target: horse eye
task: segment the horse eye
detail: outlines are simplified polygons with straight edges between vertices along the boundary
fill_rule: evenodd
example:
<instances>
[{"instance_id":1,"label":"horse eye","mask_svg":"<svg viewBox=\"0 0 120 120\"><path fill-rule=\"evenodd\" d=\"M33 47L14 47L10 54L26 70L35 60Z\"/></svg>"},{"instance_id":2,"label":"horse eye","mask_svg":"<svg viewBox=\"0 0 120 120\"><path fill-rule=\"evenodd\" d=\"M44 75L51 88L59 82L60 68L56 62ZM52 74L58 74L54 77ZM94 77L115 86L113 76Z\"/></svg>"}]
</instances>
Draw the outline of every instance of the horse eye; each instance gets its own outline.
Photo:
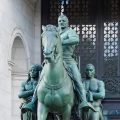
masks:
<instances>
[{"instance_id":1,"label":"horse eye","mask_svg":"<svg viewBox=\"0 0 120 120\"><path fill-rule=\"evenodd\" d=\"M57 54L57 45L55 45L55 51Z\"/></svg>"}]
</instances>

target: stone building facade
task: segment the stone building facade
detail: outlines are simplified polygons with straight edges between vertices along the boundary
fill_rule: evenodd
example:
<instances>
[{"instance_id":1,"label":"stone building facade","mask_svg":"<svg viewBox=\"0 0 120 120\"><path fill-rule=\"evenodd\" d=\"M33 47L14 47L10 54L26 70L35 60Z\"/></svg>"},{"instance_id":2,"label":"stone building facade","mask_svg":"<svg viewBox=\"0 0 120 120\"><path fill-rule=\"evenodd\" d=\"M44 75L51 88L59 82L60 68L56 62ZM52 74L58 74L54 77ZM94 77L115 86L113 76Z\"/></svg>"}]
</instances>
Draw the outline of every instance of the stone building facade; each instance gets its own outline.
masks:
<instances>
[{"instance_id":1,"label":"stone building facade","mask_svg":"<svg viewBox=\"0 0 120 120\"><path fill-rule=\"evenodd\" d=\"M40 44L41 46L40 39L40 25L41 21L40 14L40 0L2 0L0 4L0 28L1 26L0 35L0 120L20 120L20 112L19 108L20 102L17 95L18 95L19 87L21 82L27 78L27 72L31 64L37 63L40 64L41 62L41 57Z\"/></svg>"}]
</instances>

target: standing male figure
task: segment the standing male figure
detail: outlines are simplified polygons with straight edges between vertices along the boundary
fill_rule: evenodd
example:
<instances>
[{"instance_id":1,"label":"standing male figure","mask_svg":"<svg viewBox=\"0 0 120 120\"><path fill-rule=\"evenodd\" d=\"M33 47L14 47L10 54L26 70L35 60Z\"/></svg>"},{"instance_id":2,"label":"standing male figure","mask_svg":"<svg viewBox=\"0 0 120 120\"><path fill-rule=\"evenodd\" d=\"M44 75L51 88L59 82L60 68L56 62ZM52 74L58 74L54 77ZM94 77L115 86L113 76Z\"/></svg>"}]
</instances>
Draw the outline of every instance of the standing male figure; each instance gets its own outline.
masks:
<instances>
[{"instance_id":1,"label":"standing male figure","mask_svg":"<svg viewBox=\"0 0 120 120\"><path fill-rule=\"evenodd\" d=\"M83 80L83 84L85 88L86 92L87 101L91 103L96 110L97 111L87 110L88 111L83 110L82 113L83 117L82 115L82 120L103 120L102 109L101 101L105 96L105 91L104 82L99 80L95 78L94 79L95 71L95 67L91 64L87 64L86 69L86 79Z\"/></svg>"}]
</instances>

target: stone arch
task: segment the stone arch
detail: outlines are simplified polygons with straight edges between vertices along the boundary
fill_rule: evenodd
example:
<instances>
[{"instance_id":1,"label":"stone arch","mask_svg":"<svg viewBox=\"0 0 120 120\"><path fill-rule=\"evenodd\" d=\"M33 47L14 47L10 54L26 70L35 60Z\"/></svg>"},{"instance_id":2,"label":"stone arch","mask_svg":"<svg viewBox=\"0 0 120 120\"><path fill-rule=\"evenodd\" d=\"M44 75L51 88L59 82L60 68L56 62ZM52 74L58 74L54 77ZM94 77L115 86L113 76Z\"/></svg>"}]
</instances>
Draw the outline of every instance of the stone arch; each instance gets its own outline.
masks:
<instances>
[{"instance_id":1,"label":"stone arch","mask_svg":"<svg viewBox=\"0 0 120 120\"><path fill-rule=\"evenodd\" d=\"M24 33L20 28L16 27L17 28L13 28L15 29L13 30L9 44L8 58L8 62L11 67L11 63L13 66L12 61L11 55L12 53L12 48L14 41L16 37L20 37L22 41L23 45L25 49L27 62L27 66L30 66L30 54L28 46L26 39L25 41Z\"/></svg>"},{"instance_id":2,"label":"stone arch","mask_svg":"<svg viewBox=\"0 0 120 120\"><path fill-rule=\"evenodd\" d=\"M28 67L28 64L26 63L28 63L26 55L26 53L22 40L18 35L17 37L15 37L12 47L11 56L11 61L13 61L14 65L12 68L12 72L11 70L12 74L23 74L27 73L28 69L27 71Z\"/></svg>"},{"instance_id":3,"label":"stone arch","mask_svg":"<svg viewBox=\"0 0 120 120\"><path fill-rule=\"evenodd\" d=\"M11 69L10 68L11 76L11 113L12 117L11 115L12 120L20 120L20 111L19 107L21 103L21 102L18 97L19 89L20 91L20 86L21 82L26 80L27 79L27 75L28 67L30 64L30 56L29 52L28 45L25 39L24 34L20 28L15 28L13 31L10 42L9 47L9 52L8 56L9 60L8 62L9 66Z\"/></svg>"}]
</instances>

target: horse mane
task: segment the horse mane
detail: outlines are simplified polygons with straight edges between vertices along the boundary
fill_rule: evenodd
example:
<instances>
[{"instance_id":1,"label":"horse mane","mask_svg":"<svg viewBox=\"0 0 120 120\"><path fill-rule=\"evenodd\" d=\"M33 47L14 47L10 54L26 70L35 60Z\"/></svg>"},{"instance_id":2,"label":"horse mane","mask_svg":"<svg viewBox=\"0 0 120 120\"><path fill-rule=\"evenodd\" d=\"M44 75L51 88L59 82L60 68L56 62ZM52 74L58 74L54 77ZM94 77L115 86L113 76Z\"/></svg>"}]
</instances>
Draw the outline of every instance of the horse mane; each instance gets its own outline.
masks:
<instances>
[{"instance_id":1,"label":"horse mane","mask_svg":"<svg viewBox=\"0 0 120 120\"><path fill-rule=\"evenodd\" d=\"M43 32L48 32L46 31L54 32L58 32L58 28L56 26L49 24L50 25L43 26Z\"/></svg>"}]
</instances>

